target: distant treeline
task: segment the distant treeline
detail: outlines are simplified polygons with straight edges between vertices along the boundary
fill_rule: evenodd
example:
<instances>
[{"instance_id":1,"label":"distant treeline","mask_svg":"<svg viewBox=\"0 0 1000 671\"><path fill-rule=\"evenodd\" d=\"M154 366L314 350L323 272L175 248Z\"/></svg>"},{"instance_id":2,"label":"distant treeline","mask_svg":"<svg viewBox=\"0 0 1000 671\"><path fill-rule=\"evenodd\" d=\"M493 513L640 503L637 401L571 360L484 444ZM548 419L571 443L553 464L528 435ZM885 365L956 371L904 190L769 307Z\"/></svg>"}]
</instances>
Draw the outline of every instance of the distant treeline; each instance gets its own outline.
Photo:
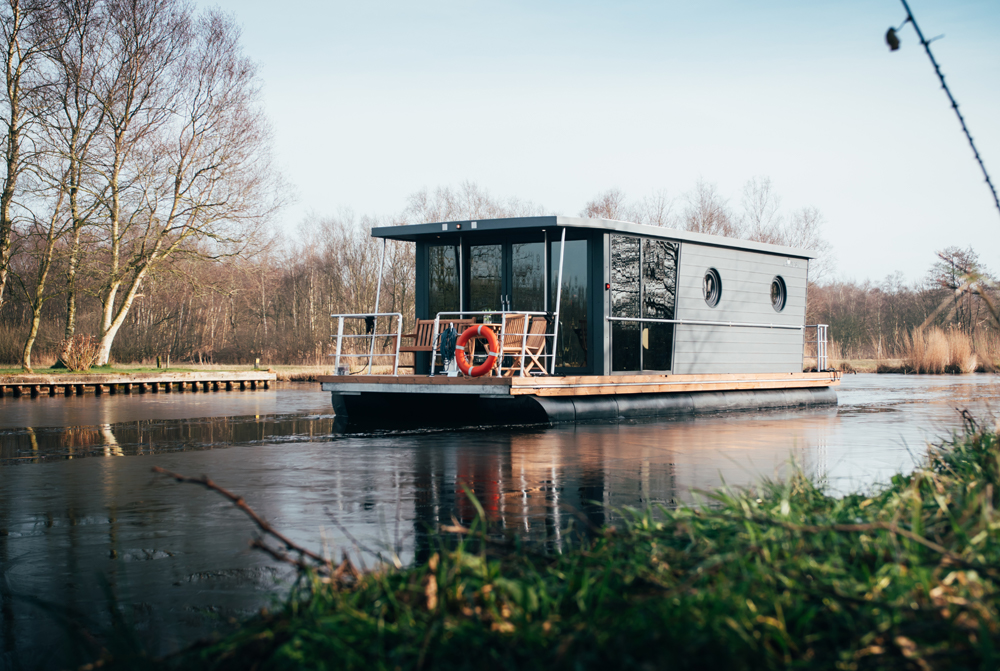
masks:
<instances>
[{"instance_id":1,"label":"distant treeline","mask_svg":"<svg viewBox=\"0 0 1000 671\"><path fill-rule=\"evenodd\" d=\"M272 363L285 364L329 364L332 325L330 313L374 311L382 242L369 237L372 226L545 214L545 208L529 202L496 198L472 182L457 186L413 193L402 213L383 217L342 215L308 218L294 236L274 234L257 240L253 251L218 258L206 253L181 254L151 270L143 282L111 348L111 359L120 362L150 361L161 355L172 360L222 364ZM969 283L970 272L981 272L975 254L967 250L948 250L923 282L909 286L894 276L883 282L850 283L822 280L833 264L821 234L821 217L814 208L805 208L785 216L767 178L748 181L739 208L731 208L712 186L701 182L674 202L661 194L630 203L618 189L602 193L584 207L580 215L612 218L818 249L825 253L811 268L810 276L821 280L811 286L807 322L831 324L831 332L844 354L869 358L898 356L903 346L902 336L925 323L952 325L973 334L991 325L978 282ZM387 243L380 310L405 314L407 327L412 325L414 305L414 249L412 243ZM31 296L15 280L0 311L0 362L19 365L32 318ZM100 289L104 280L101 256L79 266L76 330L98 335L104 308ZM38 364L53 363L66 332L67 301L50 299L43 304L36 348ZM65 286L68 256L64 254L53 259L54 287ZM14 255L13 268L29 276L36 258L22 249Z\"/></svg>"}]
</instances>

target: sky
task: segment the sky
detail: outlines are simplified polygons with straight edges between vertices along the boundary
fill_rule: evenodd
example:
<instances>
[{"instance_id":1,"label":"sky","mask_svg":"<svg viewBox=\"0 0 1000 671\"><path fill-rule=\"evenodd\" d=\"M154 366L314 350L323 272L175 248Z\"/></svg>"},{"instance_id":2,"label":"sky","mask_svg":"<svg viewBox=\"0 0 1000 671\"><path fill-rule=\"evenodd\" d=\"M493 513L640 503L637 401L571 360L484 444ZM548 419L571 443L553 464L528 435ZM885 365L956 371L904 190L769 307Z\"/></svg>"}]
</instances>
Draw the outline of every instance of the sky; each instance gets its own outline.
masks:
<instances>
[{"instance_id":1,"label":"sky","mask_svg":"<svg viewBox=\"0 0 1000 671\"><path fill-rule=\"evenodd\" d=\"M757 175L771 178L786 214L805 205L819 208L836 258L837 278L878 281L897 271L912 282L923 277L940 248L972 246L988 268L1000 273L1000 215L955 116L911 25L902 27L900 51L890 52L883 38L888 27L901 25L906 15L899 0L816 1L510 1L451 0L342 2L338 0L224 0L212 4L234 15L243 28L243 48L260 67L264 106L273 129L275 158L294 199L276 221L292 237L308 216L399 213L413 192L472 181L496 196L530 200L554 214L578 215L589 199L612 187L637 200L664 189L682 212L685 196L699 179L715 185L737 210L744 182ZM1000 186L1000 1L910 0L910 7L927 38L945 35L931 46L994 181Z\"/></svg>"}]
</instances>

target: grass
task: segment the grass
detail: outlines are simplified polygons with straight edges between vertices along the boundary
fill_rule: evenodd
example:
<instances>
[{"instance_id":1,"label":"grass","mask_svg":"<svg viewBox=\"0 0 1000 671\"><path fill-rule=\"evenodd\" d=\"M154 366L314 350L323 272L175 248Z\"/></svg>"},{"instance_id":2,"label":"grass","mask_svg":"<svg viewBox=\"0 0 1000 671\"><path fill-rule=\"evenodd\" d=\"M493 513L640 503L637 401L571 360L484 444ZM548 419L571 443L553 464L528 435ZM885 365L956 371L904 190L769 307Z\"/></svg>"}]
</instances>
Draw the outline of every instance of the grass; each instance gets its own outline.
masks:
<instances>
[{"instance_id":1,"label":"grass","mask_svg":"<svg viewBox=\"0 0 1000 671\"><path fill-rule=\"evenodd\" d=\"M234 372L254 370L252 365L201 364L185 362L182 367L158 368L147 363L123 364L115 364L109 367L98 367L85 371L73 371L63 368L55 369L35 367L33 375L76 375L120 373L127 374L144 372L155 373L196 372L217 371ZM260 369L275 372L278 380L289 381L316 381L319 375L334 375L334 368L332 364L326 365L277 365L261 364ZM20 375L24 374L20 367L0 367L0 375ZM373 368L373 373L391 374L391 366L380 365L376 364ZM355 374L366 372L368 366L359 363L351 365L351 371ZM410 372L407 368L404 372Z\"/></svg>"},{"instance_id":2,"label":"grass","mask_svg":"<svg viewBox=\"0 0 1000 671\"><path fill-rule=\"evenodd\" d=\"M927 462L910 475L898 475L877 492L833 498L802 474L745 491L721 490L706 495L705 505L629 512L622 526L602 530L563 554L545 555L520 546L516 538L482 534L481 518L457 542L441 536L438 551L424 564L399 570L385 568L345 582L306 574L305 583L280 609L249 619L233 635L200 644L164 660L137 659L137 653L102 657L103 668L194 669L608 669L612 668L841 669L993 669L1000 661L1000 438L967 418L966 432L930 452Z\"/></svg>"}]
</instances>

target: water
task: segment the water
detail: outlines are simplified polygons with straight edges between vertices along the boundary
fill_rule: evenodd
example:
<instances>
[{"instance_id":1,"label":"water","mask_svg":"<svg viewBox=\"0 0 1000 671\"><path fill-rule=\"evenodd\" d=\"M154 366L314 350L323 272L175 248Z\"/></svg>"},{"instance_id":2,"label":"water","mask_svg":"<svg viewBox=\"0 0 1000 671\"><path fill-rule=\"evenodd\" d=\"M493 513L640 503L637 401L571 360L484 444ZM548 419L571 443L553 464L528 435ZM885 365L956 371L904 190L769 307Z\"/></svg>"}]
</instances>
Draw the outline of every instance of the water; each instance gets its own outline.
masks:
<instances>
[{"instance_id":1,"label":"water","mask_svg":"<svg viewBox=\"0 0 1000 671\"><path fill-rule=\"evenodd\" d=\"M428 556L427 529L474 516L465 488L474 491L496 528L511 530L556 552L566 545L568 533L591 524L614 523L617 508L690 502L721 483L744 485L786 473L790 461L825 480L833 493L870 488L919 461L927 444L960 427L959 407L985 418L1000 401L1000 383L992 376L858 376L843 379L839 406L817 410L723 415L680 420L513 429L356 435L337 434L328 396L314 384L285 385L270 391L0 399L0 668L59 668L80 661L66 616L96 631L107 631L116 607L154 655L174 650L254 612L287 590L289 572L247 544L255 532L249 520L216 494L152 474L154 464L187 475L207 475L236 493L295 541L335 555L355 551L342 526L363 545L387 556L398 546L404 563Z\"/></svg>"}]
</instances>

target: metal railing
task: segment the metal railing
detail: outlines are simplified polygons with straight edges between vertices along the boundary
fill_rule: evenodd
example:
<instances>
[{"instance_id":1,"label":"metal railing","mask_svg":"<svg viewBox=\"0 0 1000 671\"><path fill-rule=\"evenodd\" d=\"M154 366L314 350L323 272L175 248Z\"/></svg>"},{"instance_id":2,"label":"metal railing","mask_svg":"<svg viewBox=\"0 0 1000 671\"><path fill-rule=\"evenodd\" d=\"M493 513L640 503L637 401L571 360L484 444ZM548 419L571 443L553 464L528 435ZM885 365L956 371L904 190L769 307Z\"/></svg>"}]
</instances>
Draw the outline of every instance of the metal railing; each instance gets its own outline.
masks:
<instances>
[{"instance_id":1,"label":"metal railing","mask_svg":"<svg viewBox=\"0 0 1000 671\"><path fill-rule=\"evenodd\" d=\"M815 345L815 357L817 361L816 371L824 371L829 369L829 362L827 345L828 339L828 324L816 324L814 325L806 325L804 329L815 329L815 338L811 340L804 337L804 346Z\"/></svg>"},{"instance_id":2,"label":"metal railing","mask_svg":"<svg viewBox=\"0 0 1000 671\"><path fill-rule=\"evenodd\" d=\"M790 325L784 324L719 321L676 319L644 318L615 317L609 316L605 318L609 321L663 323L685 325L720 326L733 327L765 328L774 329L801 330L807 327L800 325Z\"/></svg>"},{"instance_id":3,"label":"metal railing","mask_svg":"<svg viewBox=\"0 0 1000 671\"><path fill-rule=\"evenodd\" d=\"M374 356L394 356L393 375L398 375L399 360L403 323L402 314L397 312L381 313L333 314L330 318L337 318L338 322L336 338L336 346L334 368L339 375L341 358L368 358L368 374L371 374ZM344 325L345 319L374 319L371 332L363 334L344 334ZM351 354L343 352L343 341L345 339L370 339L370 345L367 353ZM383 353L375 354L375 342L377 337L395 337L396 345L394 353L389 354ZM379 317L396 317L396 332L384 333L378 333L376 328Z\"/></svg>"},{"instance_id":4,"label":"metal railing","mask_svg":"<svg viewBox=\"0 0 1000 671\"><path fill-rule=\"evenodd\" d=\"M490 326L501 326L501 331L497 334L499 347L503 349L504 336L521 336L521 348L519 357L520 369L520 375L524 376L524 362L526 356L533 356L544 359L555 356L555 341L556 333L532 334L530 330L531 317L543 317L547 319L551 317L550 313L535 311L501 310L492 311L440 312L436 314L432 337L432 350L430 375L434 376L436 372L436 354L440 333L440 326L442 322L449 323L449 317L459 320L464 317L481 316L500 316L500 321L496 323L485 323ZM533 355L527 351L527 341L529 337L553 338L551 353L545 353ZM524 332L504 333L502 328L504 315L525 315L524 326ZM550 349L546 340L546 350ZM502 350L500 356L502 365Z\"/></svg>"}]
</instances>

